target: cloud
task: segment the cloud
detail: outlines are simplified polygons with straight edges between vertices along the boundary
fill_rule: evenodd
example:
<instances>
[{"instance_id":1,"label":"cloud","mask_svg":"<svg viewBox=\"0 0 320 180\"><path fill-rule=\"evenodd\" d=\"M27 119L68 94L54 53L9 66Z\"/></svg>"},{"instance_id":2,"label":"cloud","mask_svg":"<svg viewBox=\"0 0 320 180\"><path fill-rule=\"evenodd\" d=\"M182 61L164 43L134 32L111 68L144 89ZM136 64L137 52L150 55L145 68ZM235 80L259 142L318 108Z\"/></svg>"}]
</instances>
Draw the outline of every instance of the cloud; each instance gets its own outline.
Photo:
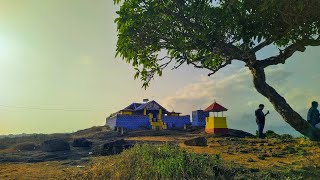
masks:
<instances>
[{"instance_id":1,"label":"cloud","mask_svg":"<svg viewBox=\"0 0 320 180\"><path fill-rule=\"evenodd\" d=\"M284 70L280 67L274 69L270 69L266 71L267 81L271 83L276 86L281 86L285 83L287 83L290 78L293 74L292 72L286 71Z\"/></svg>"},{"instance_id":2,"label":"cloud","mask_svg":"<svg viewBox=\"0 0 320 180\"><path fill-rule=\"evenodd\" d=\"M161 103L169 109L174 109L175 111L179 111L185 114L190 114L194 110L206 108L209 105L215 100L222 105L229 109L227 113L228 122L230 127L240 129L246 130L250 132L254 132L256 128L254 113L254 111L260 103L265 104L265 110L270 110L271 113L268 117L267 127L273 130L282 131L288 133L285 129L289 129L292 134L296 133L291 128L274 109L274 108L269 101L255 90L253 86L251 72L245 68L242 68L232 73L221 73L216 76L211 77L205 76L200 76L198 82L186 86L178 90L175 95L164 98ZM267 82L276 89L280 94L284 96L291 106L304 117L306 116L306 111L309 107L309 103L313 100L320 99L320 97L315 90L305 90L304 87L295 87L291 84L292 76L294 73L287 71L281 67L266 70Z\"/></svg>"},{"instance_id":3,"label":"cloud","mask_svg":"<svg viewBox=\"0 0 320 180\"><path fill-rule=\"evenodd\" d=\"M320 79L320 73L318 73L314 75L310 78L315 79Z\"/></svg>"}]
</instances>

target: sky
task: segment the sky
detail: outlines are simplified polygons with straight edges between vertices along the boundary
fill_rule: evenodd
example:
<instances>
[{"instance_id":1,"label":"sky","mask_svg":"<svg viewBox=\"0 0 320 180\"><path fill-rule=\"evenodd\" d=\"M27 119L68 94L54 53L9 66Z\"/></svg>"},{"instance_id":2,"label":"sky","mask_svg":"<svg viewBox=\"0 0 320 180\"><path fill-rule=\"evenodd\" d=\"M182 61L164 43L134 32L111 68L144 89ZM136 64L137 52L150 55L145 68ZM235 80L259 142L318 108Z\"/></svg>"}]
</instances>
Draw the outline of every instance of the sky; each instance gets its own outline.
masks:
<instances>
[{"instance_id":1,"label":"sky","mask_svg":"<svg viewBox=\"0 0 320 180\"><path fill-rule=\"evenodd\" d=\"M195 69L191 66L183 66L177 70L166 69L162 77L156 77L151 83L147 90L141 89L142 82L133 78L135 73L131 65L115 57L117 35L115 21L117 7L109 0L97 0L93 1L83 0L0 0L0 134L41 133L73 132L82 129L105 124L105 118L110 114L125 107L132 102L141 102L143 98L153 99L157 101L168 109L188 114L197 109L204 109L215 101L229 109L226 114L229 127L254 132L256 128L254 111L260 103L266 104L265 110L270 110L265 130L273 130L279 133L287 133L298 135L279 115L268 101L253 88L252 76L242 63L236 62L208 78L208 71ZM292 107L305 118L312 100L320 101L320 71L320 47L308 47L304 53L297 53L293 56L283 65L268 67L267 72L267 81L283 95ZM279 51L271 46L256 54L261 60Z\"/></svg>"}]
</instances>

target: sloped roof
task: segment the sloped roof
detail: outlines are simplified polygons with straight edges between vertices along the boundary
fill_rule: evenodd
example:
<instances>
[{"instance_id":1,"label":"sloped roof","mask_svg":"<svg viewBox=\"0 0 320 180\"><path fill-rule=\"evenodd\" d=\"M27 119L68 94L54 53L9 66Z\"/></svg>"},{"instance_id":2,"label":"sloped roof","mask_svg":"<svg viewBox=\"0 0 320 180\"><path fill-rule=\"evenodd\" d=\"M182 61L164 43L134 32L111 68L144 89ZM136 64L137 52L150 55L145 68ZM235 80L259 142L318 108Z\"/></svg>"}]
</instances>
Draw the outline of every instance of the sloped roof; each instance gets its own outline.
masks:
<instances>
[{"instance_id":1,"label":"sloped roof","mask_svg":"<svg viewBox=\"0 0 320 180\"><path fill-rule=\"evenodd\" d=\"M225 111L229 110L219 104L215 102L214 103L207 107L204 111L209 112L219 112Z\"/></svg>"},{"instance_id":2,"label":"sloped roof","mask_svg":"<svg viewBox=\"0 0 320 180\"><path fill-rule=\"evenodd\" d=\"M169 113L169 111L168 111L162 106L158 103L155 101L154 100L144 103L133 103L128 106L122 110L133 111L139 111L144 109L145 108L149 109L153 107L147 107L150 106L153 104L154 104L160 108L162 109L163 113Z\"/></svg>"},{"instance_id":3,"label":"sloped roof","mask_svg":"<svg viewBox=\"0 0 320 180\"><path fill-rule=\"evenodd\" d=\"M133 103L131 104L122 110L134 110L138 107L142 105L142 103Z\"/></svg>"},{"instance_id":4,"label":"sloped roof","mask_svg":"<svg viewBox=\"0 0 320 180\"><path fill-rule=\"evenodd\" d=\"M147 108L150 108L148 106L152 104L155 104L159 106L159 109L160 107L163 111L163 113L169 113L169 111L168 111L158 103L156 101L152 100L153 101L150 101L146 103L142 104L138 107L135 109L135 111L142 110L145 108L149 109Z\"/></svg>"}]
</instances>

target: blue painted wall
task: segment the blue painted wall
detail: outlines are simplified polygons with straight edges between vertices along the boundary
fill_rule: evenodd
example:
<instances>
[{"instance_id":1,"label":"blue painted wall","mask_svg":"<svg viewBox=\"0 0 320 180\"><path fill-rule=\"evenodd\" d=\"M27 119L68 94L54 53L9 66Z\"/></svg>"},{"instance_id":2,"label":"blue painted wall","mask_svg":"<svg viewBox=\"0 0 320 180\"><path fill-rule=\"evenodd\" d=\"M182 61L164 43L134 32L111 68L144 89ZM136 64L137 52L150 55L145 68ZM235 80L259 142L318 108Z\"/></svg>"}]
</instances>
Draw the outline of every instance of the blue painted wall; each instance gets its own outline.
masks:
<instances>
[{"instance_id":1,"label":"blue painted wall","mask_svg":"<svg viewBox=\"0 0 320 180\"><path fill-rule=\"evenodd\" d=\"M108 119L106 124L110 126L111 128L118 127L122 127L131 130L145 128L151 128L148 116L129 115L118 115L114 118Z\"/></svg>"},{"instance_id":2,"label":"blue painted wall","mask_svg":"<svg viewBox=\"0 0 320 180\"><path fill-rule=\"evenodd\" d=\"M209 116L209 112L205 112L202 110L195 110L197 111L193 111L192 114L192 125L195 126L201 126L205 127L205 118Z\"/></svg>"},{"instance_id":3,"label":"blue painted wall","mask_svg":"<svg viewBox=\"0 0 320 180\"><path fill-rule=\"evenodd\" d=\"M134 130L143 128L147 128L151 129L149 118L148 116L134 115L116 115L115 117L109 118L106 120L106 124L112 128L112 129L116 127L122 127L130 130ZM166 124L168 129L173 128L182 128L185 124L187 125L191 124L189 115L185 116L162 116L162 121Z\"/></svg>"},{"instance_id":4,"label":"blue painted wall","mask_svg":"<svg viewBox=\"0 0 320 180\"><path fill-rule=\"evenodd\" d=\"M168 129L176 127L174 128L181 128L185 125L189 125L191 124L190 117L189 115L185 116L162 116L162 120L165 124L166 123Z\"/></svg>"}]
</instances>

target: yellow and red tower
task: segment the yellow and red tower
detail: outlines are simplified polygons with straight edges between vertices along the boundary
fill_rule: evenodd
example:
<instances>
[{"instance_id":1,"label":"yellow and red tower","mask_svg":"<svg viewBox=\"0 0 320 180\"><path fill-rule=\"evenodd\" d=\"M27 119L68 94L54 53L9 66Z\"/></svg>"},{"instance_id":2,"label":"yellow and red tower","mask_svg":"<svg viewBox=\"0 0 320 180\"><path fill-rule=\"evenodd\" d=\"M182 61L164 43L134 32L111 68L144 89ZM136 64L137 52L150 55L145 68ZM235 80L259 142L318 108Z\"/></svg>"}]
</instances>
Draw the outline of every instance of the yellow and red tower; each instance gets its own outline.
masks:
<instances>
[{"instance_id":1,"label":"yellow and red tower","mask_svg":"<svg viewBox=\"0 0 320 180\"><path fill-rule=\"evenodd\" d=\"M209 112L209 117L206 117L206 119L205 132L209 134L226 134L228 133L228 129L227 125L226 118L227 117L223 116L223 112L229 110L215 102L212 104L203 111L208 112ZM220 111L222 113L219 115Z\"/></svg>"}]
</instances>

